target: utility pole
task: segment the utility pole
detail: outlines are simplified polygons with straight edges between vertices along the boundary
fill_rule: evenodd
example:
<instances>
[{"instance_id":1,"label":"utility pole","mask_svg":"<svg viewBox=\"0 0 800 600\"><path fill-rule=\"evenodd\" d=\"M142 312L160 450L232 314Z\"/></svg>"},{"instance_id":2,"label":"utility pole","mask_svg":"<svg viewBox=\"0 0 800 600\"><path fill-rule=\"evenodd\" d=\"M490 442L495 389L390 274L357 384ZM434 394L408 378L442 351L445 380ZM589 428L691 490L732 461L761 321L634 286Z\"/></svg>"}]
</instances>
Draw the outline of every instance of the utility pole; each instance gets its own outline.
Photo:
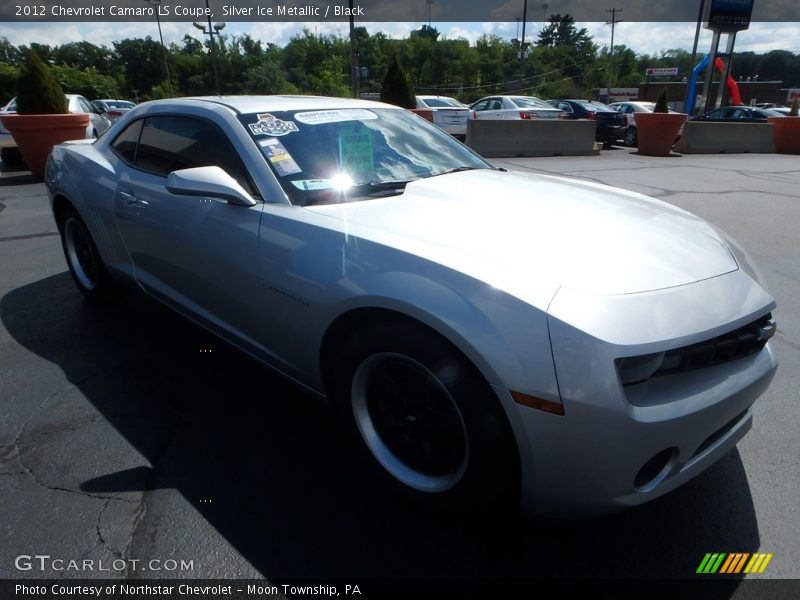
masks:
<instances>
[{"instance_id":1,"label":"utility pole","mask_svg":"<svg viewBox=\"0 0 800 600\"><path fill-rule=\"evenodd\" d=\"M164 43L161 25L160 22L160 9L159 7L161 0L145 0L148 4L155 5L156 9L155 10L159 34L161 44L163 53L165 70L167 78L169 94L171 98L173 94L172 88L167 51Z\"/></svg>"},{"instance_id":2,"label":"utility pole","mask_svg":"<svg viewBox=\"0 0 800 600\"><path fill-rule=\"evenodd\" d=\"M522 38L521 38L519 54L520 68L519 93L522 94L523 90L524 71L525 47L525 38L527 15L527 0L524 0L524 4L522 26Z\"/></svg>"},{"instance_id":3,"label":"utility pole","mask_svg":"<svg viewBox=\"0 0 800 600\"><path fill-rule=\"evenodd\" d=\"M604 11L611 14L611 21L604 23L607 25L611 24L611 42L609 54L609 64L608 87L608 95L610 98L612 88L614 81L614 68L613 64L614 50L614 39L615 27L618 22L617 18L617 13L621 13L622 9L612 8Z\"/></svg>"},{"instance_id":4,"label":"utility pole","mask_svg":"<svg viewBox=\"0 0 800 600\"><path fill-rule=\"evenodd\" d=\"M349 22L350 44L351 88L351 93L353 98L359 98L359 71L357 59L357 52L355 34L354 16L353 5L353 0L349 0Z\"/></svg>"}]
</instances>

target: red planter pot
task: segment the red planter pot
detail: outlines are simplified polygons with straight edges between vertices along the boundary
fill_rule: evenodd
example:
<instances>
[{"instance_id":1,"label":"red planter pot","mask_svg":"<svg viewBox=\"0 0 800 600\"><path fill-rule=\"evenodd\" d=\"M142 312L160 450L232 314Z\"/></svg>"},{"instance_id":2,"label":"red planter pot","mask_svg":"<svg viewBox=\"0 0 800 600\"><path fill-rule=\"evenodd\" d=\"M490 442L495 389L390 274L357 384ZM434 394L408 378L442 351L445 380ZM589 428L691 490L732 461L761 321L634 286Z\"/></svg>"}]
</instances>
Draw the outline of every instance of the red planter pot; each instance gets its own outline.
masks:
<instances>
[{"instance_id":1,"label":"red planter pot","mask_svg":"<svg viewBox=\"0 0 800 600\"><path fill-rule=\"evenodd\" d=\"M85 113L68 113L66 114L14 114L0 116L3 124L12 135L25 161L33 176L39 179L43 178L47 159L53 146L65 141L85 138L87 127L89 123L89 115Z\"/></svg>"},{"instance_id":2,"label":"red planter pot","mask_svg":"<svg viewBox=\"0 0 800 600\"><path fill-rule=\"evenodd\" d=\"M681 126L686 122L688 115L684 113L653 113L635 113L635 119L637 128L638 148L638 153L653 156L669 156L672 148L678 136Z\"/></svg>"},{"instance_id":3,"label":"red planter pot","mask_svg":"<svg viewBox=\"0 0 800 600\"><path fill-rule=\"evenodd\" d=\"M773 140L775 147L777 153L788 154L800 154L800 117L792 116L784 117L768 117L768 122L773 125Z\"/></svg>"}]
</instances>

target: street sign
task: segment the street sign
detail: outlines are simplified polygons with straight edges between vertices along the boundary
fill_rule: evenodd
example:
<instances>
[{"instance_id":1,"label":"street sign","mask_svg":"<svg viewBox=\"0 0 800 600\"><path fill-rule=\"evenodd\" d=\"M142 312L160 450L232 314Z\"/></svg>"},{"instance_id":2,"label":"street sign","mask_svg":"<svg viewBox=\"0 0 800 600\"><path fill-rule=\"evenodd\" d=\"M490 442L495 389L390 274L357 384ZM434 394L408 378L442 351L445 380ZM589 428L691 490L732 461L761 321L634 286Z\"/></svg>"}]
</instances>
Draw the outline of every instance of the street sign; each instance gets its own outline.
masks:
<instances>
[{"instance_id":1,"label":"street sign","mask_svg":"<svg viewBox=\"0 0 800 600\"><path fill-rule=\"evenodd\" d=\"M665 67L661 68L646 68L645 74L649 77L676 76L679 71L678 67Z\"/></svg>"}]
</instances>

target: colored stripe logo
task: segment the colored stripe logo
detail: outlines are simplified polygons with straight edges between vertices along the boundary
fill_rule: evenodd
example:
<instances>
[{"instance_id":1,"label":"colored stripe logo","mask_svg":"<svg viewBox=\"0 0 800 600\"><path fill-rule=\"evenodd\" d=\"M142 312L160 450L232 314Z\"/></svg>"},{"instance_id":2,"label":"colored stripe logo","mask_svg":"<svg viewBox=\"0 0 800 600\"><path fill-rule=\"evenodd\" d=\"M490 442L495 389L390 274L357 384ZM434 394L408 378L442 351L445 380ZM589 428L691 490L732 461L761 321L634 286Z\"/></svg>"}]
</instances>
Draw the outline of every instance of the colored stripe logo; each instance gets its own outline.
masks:
<instances>
[{"instance_id":1,"label":"colored stripe logo","mask_svg":"<svg viewBox=\"0 0 800 600\"><path fill-rule=\"evenodd\" d=\"M706 553L703 559L697 569L696 573L701 574L741 574L739 573L752 574L763 573L774 555L770 553Z\"/></svg>"}]
</instances>

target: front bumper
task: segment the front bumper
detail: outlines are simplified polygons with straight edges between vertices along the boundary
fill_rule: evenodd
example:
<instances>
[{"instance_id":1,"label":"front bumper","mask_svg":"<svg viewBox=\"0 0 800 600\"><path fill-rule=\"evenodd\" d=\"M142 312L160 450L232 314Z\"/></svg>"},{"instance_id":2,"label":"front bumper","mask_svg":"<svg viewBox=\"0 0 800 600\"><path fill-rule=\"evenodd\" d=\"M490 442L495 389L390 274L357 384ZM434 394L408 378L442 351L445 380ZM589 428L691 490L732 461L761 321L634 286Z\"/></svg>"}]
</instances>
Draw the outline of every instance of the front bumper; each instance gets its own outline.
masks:
<instances>
[{"instance_id":1,"label":"front bumper","mask_svg":"<svg viewBox=\"0 0 800 600\"><path fill-rule=\"evenodd\" d=\"M759 353L725 363L692 371L654 377L635 385L623 386L615 369L615 359L683 347L737 328L769 312L775 304L766 292L740 270L691 285L645 293L611 297L594 297L559 292L550 308L549 323L554 360L565 416L557 416L514 404L507 389L494 388L507 410L519 445L522 470L522 507L527 513L554 517L577 518L599 515L650 501L682 485L716 462L740 440L752 426L751 404L769 386L778 364L768 344ZM566 318L573 313L583 317Z\"/></svg>"}]
</instances>

